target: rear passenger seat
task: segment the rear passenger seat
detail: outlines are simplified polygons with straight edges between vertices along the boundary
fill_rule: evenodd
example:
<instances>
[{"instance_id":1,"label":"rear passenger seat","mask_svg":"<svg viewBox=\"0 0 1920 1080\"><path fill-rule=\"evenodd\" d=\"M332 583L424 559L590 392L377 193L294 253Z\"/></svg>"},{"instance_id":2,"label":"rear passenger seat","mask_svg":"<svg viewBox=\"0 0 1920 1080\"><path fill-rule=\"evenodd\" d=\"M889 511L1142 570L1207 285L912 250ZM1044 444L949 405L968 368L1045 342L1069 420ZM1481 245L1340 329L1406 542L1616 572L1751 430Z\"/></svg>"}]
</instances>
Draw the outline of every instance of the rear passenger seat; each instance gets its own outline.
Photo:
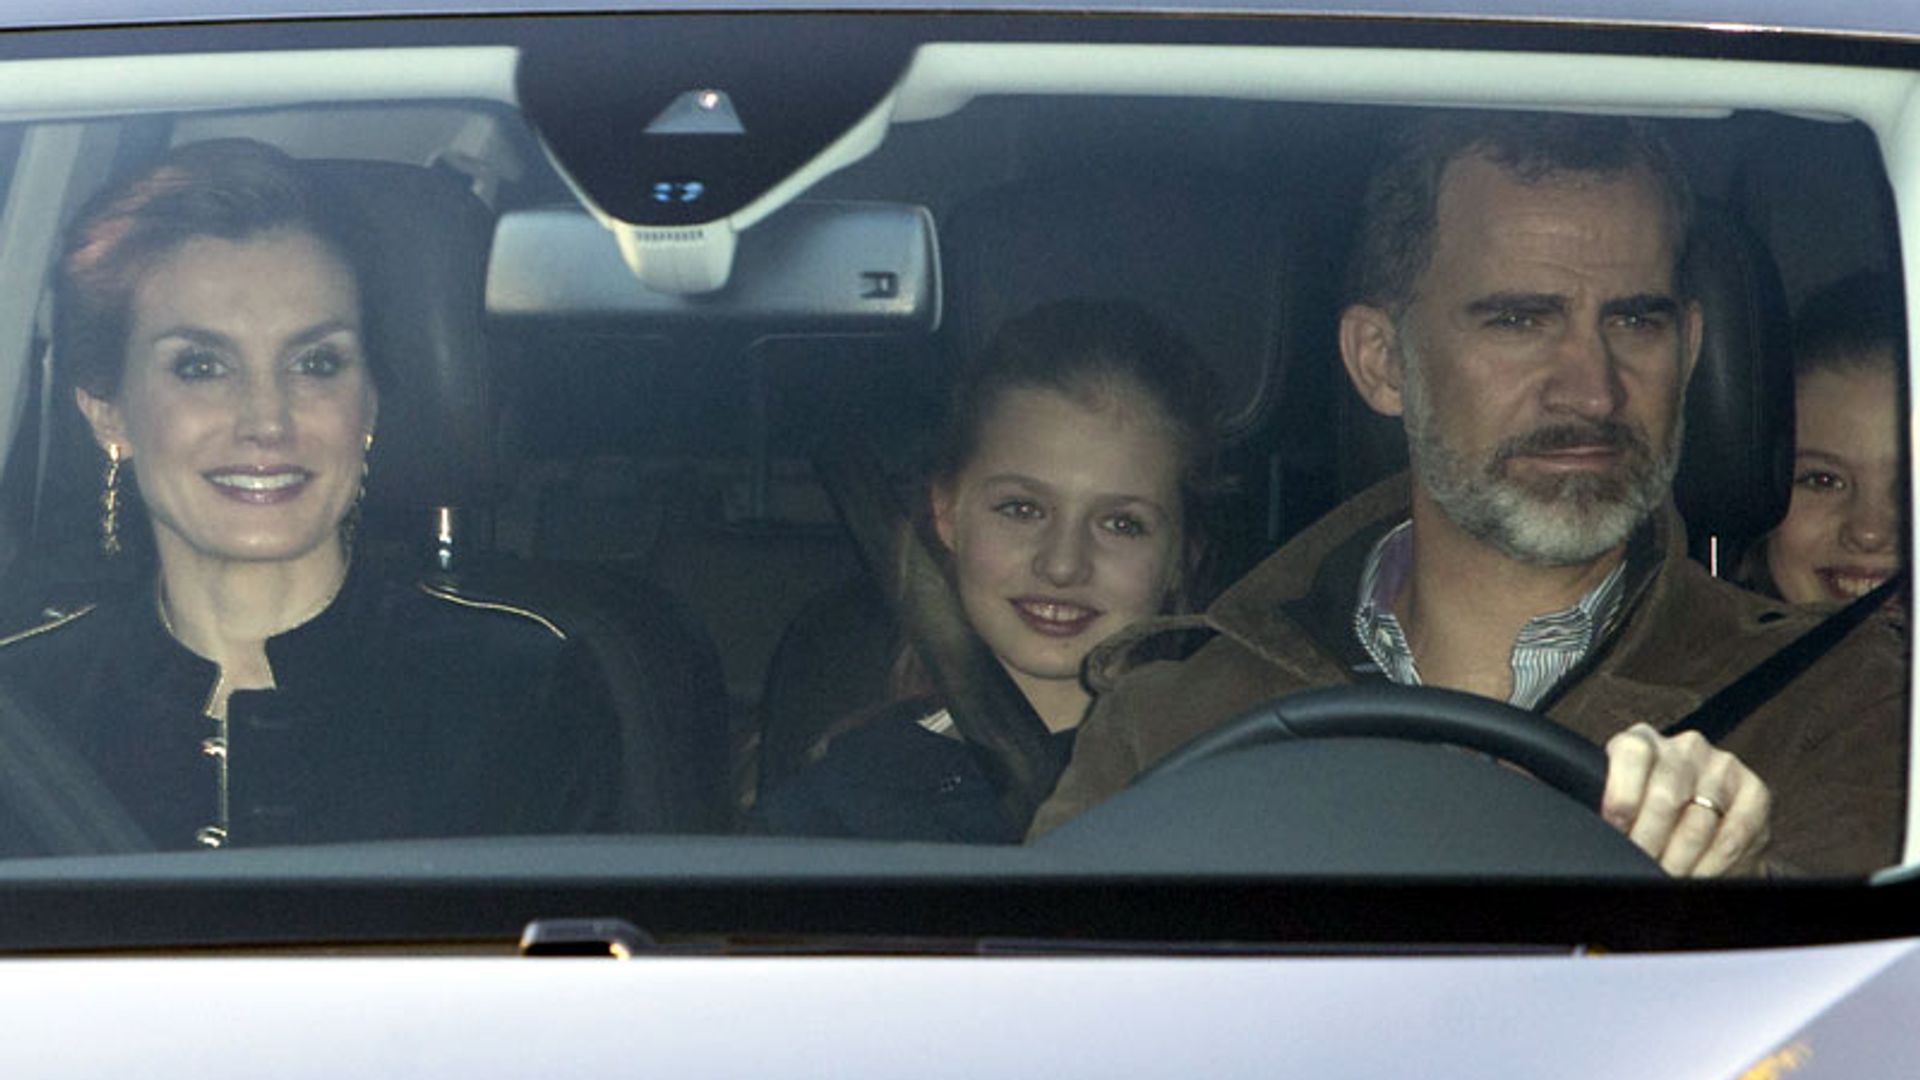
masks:
<instances>
[{"instance_id":1,"label":"rear passenger seat","mask_svg":"<svg viewBox=\"0 0 1920 1080\"><path fill-rule=\"evenodd\" d=\"M774 513L753 517L742 504L751 469L747 461L656 464L604 454L578 462L548 461L527 466L503 508L499 528L502 543L532 558L593 563L662 585L687 604L719 644L729 697L743 705L755 701L780 632L807 597L859 573L858 560L802 462L782 463L769 482Z\"/></svg>"},{"instance_id":2,"label":"rear passenger seat","mask_svg":"<svg viewBox=\"0 0 1920 1080\"><path fill-rule=\"evenodd\" d=\"M379 245L363 283L369 332L402 368L383 390L381 442L370 471L360 543L420 556L424 572L436 507L459 508L461 523L449 584L475 595L497 597L538 611L592 651L621 718L628 824L647 831L718 831L730 825L721 686L710 642L670 597L642 582L623 579L593 565L511 558L494 546L490 519L499 485L494 355L480 312L494 217L454 175L405 165L343 161L312 164L325 182L339 185L372 220L369 242Z\"/></svg>"},{"instance_id":3,"label":"rear passenger seat","mask_svg":"<svg viewBox=\"0 0 1920 1080\"><path fill-rule=\"evenodd\" d=\"M762 261L801 248L797 263L814 269L826 258L831 279L858 282L869 267L912 256L910 225L928 221L900 208L865 204L796 205L803 228L782 230L780 214L744 237L727 297L699 307L647 296L624 308L586 285L543 310L554 244L529 243L520 270L495 262L501 280L526 286L504 291L495 329L517 355L506 367L518 463L501 505L497 534L505 548L539 560L579 560L665 590L712 635L724 673L726 721L720 726L734 750L739 792L750 798L761 689L782 633L810 596L861 575L856 556L805 460L821 433L924 413L911 403L924 386L937 292L913 298L912 281L932 281L931 269L909 265L898 274L903 296L870 315L833 296L795 301L824 290L779 278ZM831 260L837 242L873 236L896 245L844 268ZM725 304L750 305L763 295L769 306L730 322ZM592 263L598 238L583 234L574 256ZM575 299L592 310L564 310Z\"/></svg>"}]
</instances>

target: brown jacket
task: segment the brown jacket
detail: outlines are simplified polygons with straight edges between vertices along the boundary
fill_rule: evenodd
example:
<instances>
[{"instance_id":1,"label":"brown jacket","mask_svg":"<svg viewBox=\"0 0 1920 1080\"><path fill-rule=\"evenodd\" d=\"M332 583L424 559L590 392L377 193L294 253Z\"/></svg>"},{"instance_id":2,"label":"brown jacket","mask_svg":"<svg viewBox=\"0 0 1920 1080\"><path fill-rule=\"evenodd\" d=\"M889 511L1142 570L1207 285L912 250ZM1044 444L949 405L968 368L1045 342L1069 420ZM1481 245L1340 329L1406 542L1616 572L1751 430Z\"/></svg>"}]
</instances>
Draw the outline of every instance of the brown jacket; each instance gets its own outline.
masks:
<instances>
[{"instance_id":1,"label":"brown jacket","mask_svg":"<svg viewBox=\"0 0 1920 1080\"><path fill-rule=\"evenodd\" d=\"M1091 675L1097 688L1108 686L1078 736L1073 760L1032 826L1036 836L1101 801L1181 744L1262 702L1303 689L1352 682L1353 618L1361 566L1374 541L1410 512L1404 475L1365 492L1298 536L1223 594L1202 619L1217 635L1185 661L1151 663L1126 671L1140 644L1185 620L1144 623L1096 652ZM1904 629L1892 615L1876 615L1739 725L1723 745L1764 779L1773 792L1772 841L1763 860L1773 870L1818 874L1859 874L1898 861L1904 808L1907 672ZM1611 639L1549 700L1546 715L1599 744L1639 720L1665 730L1707 698L1817 623L1821 618L1715 580L1684 554L1682 526L1670 508L1653 523L1657 564Z\"/></svg>"}]
</instances>

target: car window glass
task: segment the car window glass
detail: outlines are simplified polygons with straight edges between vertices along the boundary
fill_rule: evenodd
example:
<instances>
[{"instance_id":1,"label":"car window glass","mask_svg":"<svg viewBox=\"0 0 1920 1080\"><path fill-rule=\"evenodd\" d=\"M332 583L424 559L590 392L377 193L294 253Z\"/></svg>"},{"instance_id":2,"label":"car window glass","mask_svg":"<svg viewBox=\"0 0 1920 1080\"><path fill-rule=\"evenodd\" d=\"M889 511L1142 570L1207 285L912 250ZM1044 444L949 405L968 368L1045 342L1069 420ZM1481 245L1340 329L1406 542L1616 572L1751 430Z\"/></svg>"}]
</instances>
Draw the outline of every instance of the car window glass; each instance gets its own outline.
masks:
<instances>
[{"instance_id":1,"label":"car window glass","mask_svg":"<svg viewBox=\"0 0 1920 1080\"><path fill-rule=\"evenodd\" d=\"M44 648L106 620L64 621L91 604L147 634L133 645L176 665L187 720L208 719L172 766L182 791L216 757L221 835L254 812L266 837L330 839L286 825L338 794L230 792L228 694L300 694L295 651L409 716L455 693L393 660L414 648L500 714L497 744L424 737L401 772L457 774L481 789L508 758L555 771L498 792L514 812L465 818L434 795L377 812L461 822L428 834L521 831L514 813L549 798L557 809L524 832L823 833L870 828L883 839L970 839L966 815L1003 813L1004 772L968 715L952 716L951 670L899 615L916 579L856 541L862 496L824 481L837 454L862 461L897 536L949 583L1002 556L997 614L1047 647L1071 641L1065 674L1000 653L963 586L948 600L1022 694L1048 681L1088 700L1146 661L1187 659L1239 625L1195 625L1223 593L1314 638L1304 661L1367 682L1394 663L1357 634L1389 520L1369 520L1343 563L1272 593L1231 592L1274 555L1409 466L1405 422L1356 390L1341 362L1349 265L1367 183L1394 150L1389 136L1464 94L1440 78L1418 95L1196 92L1146 68L1137 85L1022 86L905 100L870 151L781 196L731 241L724 286L676 293L642 286L631 265L713 273L681 226L631 227L624 255L594 202L505 84L435 93L396 84L391 101L343 86L285 101L237 78L234 101L103 104L115 144L64 179L74 204L186 148L227 140L270 149L353 206L358 232L300 266L384 260L306 322L343 332L316 360L307 339L222 321L244 304L165 308L167 326L112 353L180 347L154 368L207 418L190 434L172 397L145 408L103 389L101 413L75 411L67 355L16 373L33 401L13 427L1 501L14 558L5 592L16 633ZM1720 470L1743 402L1790 445L1793 313L1823 288L1862 271L1900 279L1896 179L1869 122L1806 107L1714 107L1654 100L1640 108L1692 188L1694 220L1738 238L1700 245L1712 370L1696 378L1678 484L1675 556L1738 577L1767 539L1743 511L1787 493L1731 494ZM1164 483L1105 477L1055 447L1003 469L981 514L997 527L1080 530L1068 555L1054 536L966 548L947 518L974 453L945 437L957 379L1023 314L1086 300L1121 303L1190 345L1214 393L1218 451ZM340 570L296 632L238 687L182 634L159 575L170 550L247 563L233 521L332 484L328 518L288 560L339 544ZM1591 642L1528 703L1550 711L1605 664L1668 556L1638 525L1619 544L1623 577L1600 604ZM1117 376L1042 386L1065 399L1049 426L1089 425L1108 463L1138 449L1113 432L1167 434L1169 409ZM366 619L397 636L387 657L363 657L321 636L374 564L432 602L419 614ZM1446 315L1479 341L1558 326L1589 297L1560 276L1544 301L1511 282ZM1624 340L1666 319L1687 326L1694 276L1603 320L1606 393L1644 390ZM1522 376L1459 363L1482 390L1430 386L1442 429L1471 442L1468 417ZM119 784L154 746L114 743L115 705L95 701L79 751ZM841 821L778 827L757 804L811 770ZM1695 703L1726 683L1734 662L1695 672L1657 628L1637 630ZM1856 593L1889 577L1907 549L1903 532L1871 557L1818 571ZM237 291L291 270L232 275L285 222L223 238L213 256ZM562 704L600 725L572 739L583 766L524 729ZM1135 620L1101 621L1104 606L1184 621L1126 651L1090 652ZM1710 591L1760 639L1776 619L1812 626L1806 613ZM723 177L666 172L632 178L661 199L696 200ZM1875 653L1890 715L1905 717L1905 641ZM953 835L898 831L896 788L925 803ZM6 197L23 133L60 116L0 125L0 198ZM373 391L311 419L363 354ZM1153 529L1184 530L1159 563L1125 547ZM268 385L294 385L273 418L233 387ZM1151 601L1097 590L1151 565ZM1899 718L1859 753L1904 761ZM1771 779L1787 816L1826 796ZM1885 385L1906 447L1906 367ZM1600 56L1565 57L1573 79L1605 84ZM1740 380L1763 351L1782 375L1756 390ZM1904 634L1904 599L1862 633ZM516 28L445 33L505 49ZM312 709L346 708L345 685L326 685ZM1640 520L1668 522L1663 479ZM494 634L525 669L488 663ZM1134 481L1179 507L1156 518ZM1883 532L1905 529L1904 480ZM44 211L84 221L90 209L51 200ZM122 430L130 463L108 495ZM101 554L108 516L124 553ZM340 839L393 839L372 823ZM193 532L201 499L216 542ZM1644 708L1688 711L1650 690ZM1417 633L1405 652L1437 657Z\"/></svg>"}]
</instances>

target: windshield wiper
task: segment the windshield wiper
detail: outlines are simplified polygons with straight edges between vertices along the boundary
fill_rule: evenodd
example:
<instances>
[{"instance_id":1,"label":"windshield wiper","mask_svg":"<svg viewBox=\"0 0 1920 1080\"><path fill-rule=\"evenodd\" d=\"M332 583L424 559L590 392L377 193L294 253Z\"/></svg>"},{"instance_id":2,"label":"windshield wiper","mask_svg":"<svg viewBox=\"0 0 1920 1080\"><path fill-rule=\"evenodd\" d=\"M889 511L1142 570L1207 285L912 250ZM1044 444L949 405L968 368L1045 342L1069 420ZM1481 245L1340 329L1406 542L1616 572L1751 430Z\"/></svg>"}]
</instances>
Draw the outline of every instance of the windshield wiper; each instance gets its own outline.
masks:
<instances>
[{"instance_id":1,"label":"windshield wiper","mask_svg":"<svg viewBox=\"0 0 1920 1080\"><path fill-rule=\"evenodd\" d=\"M533 920L526 925L520 938L519 951L524 957L608 957L616 959L629 959L640 953L656 951L660 946L652 936L630 922L617 918L558 918Z\"/></svg>"},{"instance_id":2,"label":"windshield wiper","mask_svg":"<svg viewBox=\"0 0 1920 1080\"><path fill-rule=\"evenodd\" d=\"M1141 940L1010 937L959 938L944 936L833 934L818 935L729 937L695 943L664 943L629 921L618 918L536 919L525 926L518 949L523 957L604 957L623 960L654 956L801 957L840 956L932 956L1017 958L1043 956L1262 957L1406 957L1583 956L1589 952L1584 946L1553 944L1397 942L1301 942Z\"/></svg>"}]
</instances>

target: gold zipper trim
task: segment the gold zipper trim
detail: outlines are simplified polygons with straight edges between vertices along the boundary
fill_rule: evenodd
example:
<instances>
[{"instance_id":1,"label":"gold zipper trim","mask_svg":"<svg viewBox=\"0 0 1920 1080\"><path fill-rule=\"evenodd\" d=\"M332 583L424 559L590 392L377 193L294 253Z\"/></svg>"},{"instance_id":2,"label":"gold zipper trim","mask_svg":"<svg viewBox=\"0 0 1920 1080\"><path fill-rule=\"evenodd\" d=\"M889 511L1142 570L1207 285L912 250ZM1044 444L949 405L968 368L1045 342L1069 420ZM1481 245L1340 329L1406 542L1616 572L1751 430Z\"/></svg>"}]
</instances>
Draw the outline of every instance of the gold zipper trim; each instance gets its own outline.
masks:
<instances>
[{"instance_id":1,"label":"gold zipper trim","mask_svg":"<svg viewBox=\"0 0 1920 1080\"><path fill-rule=\"evenodd\" d=\"M516 615L534 622L543 627L557 638L563 641L568 639L567 634L553 622L533 611L508 604L477 600L464 597L442 587L436 587L423 582L418 584L418 588L428 596L466 608Z\"/></svg>"},{"instance_id":2,"label":"gold zipper trim","mask_svg":"<svg viewBox=\"0 0 1920 1080\"><path fill-rule=\"evenodd\" d=\"M58 617L48 622L16 633L0 639L0 649L40 635L65 625L93 611L98 605L89 604L79 609Z\"/></svg>"}]
</instances>

